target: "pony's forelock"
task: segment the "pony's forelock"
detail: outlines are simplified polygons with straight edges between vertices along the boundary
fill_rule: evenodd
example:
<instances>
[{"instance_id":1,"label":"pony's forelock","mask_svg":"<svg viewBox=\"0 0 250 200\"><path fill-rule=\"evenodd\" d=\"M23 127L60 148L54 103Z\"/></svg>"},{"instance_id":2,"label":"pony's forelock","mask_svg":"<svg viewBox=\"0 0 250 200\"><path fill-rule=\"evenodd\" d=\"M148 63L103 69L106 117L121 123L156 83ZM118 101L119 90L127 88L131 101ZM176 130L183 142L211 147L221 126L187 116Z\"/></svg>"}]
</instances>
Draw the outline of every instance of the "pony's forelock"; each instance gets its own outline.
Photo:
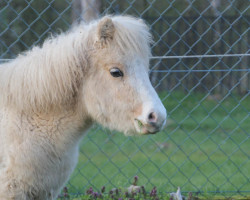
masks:
<instances>
[{"instance_id":1,"label":"pony's forelock","mask_svg":"<svg viewBox=\"0 0 250 200\"><path fill-rule=\"evenodd\" d=\"M111 19L114 23L116 31L115 30L114 41L115 45L118 45L119 49L124 53L131 52L131 54L136 53L137 55L141 55L147 59L151 56L150 44L153 42L151 32L150 34L149 29L148 27L142 19L132 18L134 17L128 16L116 16Z\"/></svg>"}]
</instances>

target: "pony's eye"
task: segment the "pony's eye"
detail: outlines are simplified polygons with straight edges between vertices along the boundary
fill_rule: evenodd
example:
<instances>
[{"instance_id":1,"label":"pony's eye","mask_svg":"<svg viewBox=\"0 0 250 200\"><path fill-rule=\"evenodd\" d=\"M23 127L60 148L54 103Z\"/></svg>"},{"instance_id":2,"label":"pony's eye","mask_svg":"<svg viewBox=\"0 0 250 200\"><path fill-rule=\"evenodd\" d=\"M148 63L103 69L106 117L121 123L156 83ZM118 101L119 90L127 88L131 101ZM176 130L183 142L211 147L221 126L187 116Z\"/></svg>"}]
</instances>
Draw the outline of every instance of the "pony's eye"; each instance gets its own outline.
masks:
<instances>
[{"instance_id":1,"label":"pony's eye","mask_svg":"<svg viewBox=\"0 0 250 200\"><path fill-rule=\"evenodd\" d=\"M114 77L123 77L123 73L120 69L116 68L112 68L111 70L110 68L110 74Z\"/></svg>"}]
</instances>

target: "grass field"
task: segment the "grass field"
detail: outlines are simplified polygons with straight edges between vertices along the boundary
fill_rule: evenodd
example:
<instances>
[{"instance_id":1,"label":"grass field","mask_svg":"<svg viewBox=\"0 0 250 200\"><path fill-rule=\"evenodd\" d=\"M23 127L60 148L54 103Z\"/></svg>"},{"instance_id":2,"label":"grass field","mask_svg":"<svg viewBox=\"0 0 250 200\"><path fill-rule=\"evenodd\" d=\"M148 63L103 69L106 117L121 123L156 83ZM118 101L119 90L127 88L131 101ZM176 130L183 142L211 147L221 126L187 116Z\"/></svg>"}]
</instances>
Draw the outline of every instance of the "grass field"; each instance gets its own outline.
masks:
<instances>
[{"instance_id":1,"label":"grass field","mask_svg":"<svg viewBox=\"0 0 250 200\"><path fill-rule=\"evenodd\" d=\"M232 195L239 191L250 193L250 138L249 140L250 126L249 114L250 108L250 96L240 97L236 95L231 95L227 97L218 95L205 97L206 94L196 93L191 93L187 95L179 92L173 93L162 93L161 97L169 115L167 128L161 132L154 136L132 137L126 137L119 133L113 133L98 126L93 127L84 138L81 146L78 166L74 172L68 185L69 193L84 193L88 187L92 187L99 190L104 184L108 190L115 187L125 188L130 185L135 175L139 176L139 185L144 185L149 191L153 186L157 186L159 192L171 192L176 191L177 186L180 186L183 192L201 192L207 194L211 192L232 192Z\"/></svg>"}]
</instances>

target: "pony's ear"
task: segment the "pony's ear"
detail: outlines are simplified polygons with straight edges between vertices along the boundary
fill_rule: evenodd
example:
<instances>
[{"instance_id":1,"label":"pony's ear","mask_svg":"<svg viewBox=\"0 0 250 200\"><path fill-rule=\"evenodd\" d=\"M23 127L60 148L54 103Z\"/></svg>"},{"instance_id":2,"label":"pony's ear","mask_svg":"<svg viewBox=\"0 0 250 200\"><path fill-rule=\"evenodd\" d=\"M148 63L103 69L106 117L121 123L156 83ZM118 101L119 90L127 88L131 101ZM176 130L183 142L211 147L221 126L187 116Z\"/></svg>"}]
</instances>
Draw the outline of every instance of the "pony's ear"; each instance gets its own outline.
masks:
<instances>
[{"instance_id":1,"label":"pony's ear","mask_svg":"<svg viewBox=\"0 0 250 200\"><path fill-rule=\"evenodd\" d=\"M107 17L106 17L100 21L98 25L98 41L99 39L98 43L103 47L104 47L111 41L112 41L115 31L115 27L113 23L111 18Z\"/></svg>"}]
</instances>

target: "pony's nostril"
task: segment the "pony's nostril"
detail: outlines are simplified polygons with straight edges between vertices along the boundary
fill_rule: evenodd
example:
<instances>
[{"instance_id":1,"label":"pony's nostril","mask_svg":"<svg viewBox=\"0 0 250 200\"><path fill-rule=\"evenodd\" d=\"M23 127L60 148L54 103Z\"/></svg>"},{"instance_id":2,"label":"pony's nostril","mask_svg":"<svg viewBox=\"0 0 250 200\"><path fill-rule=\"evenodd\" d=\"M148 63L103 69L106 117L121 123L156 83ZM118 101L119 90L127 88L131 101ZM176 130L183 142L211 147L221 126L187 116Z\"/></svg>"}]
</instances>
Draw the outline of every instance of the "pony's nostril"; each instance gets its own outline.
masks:
<instances>
[{"instance_id":1,"label":"pony's nostril","mask_svg":"<svg viewBox=\"0 0 250 200\"><path fill-rule=\"evenodd\" d=\"M148 116L148 121L152 123L156 123L157 117L155 112L151 112Z\"/></svg>"}]
</instances>

